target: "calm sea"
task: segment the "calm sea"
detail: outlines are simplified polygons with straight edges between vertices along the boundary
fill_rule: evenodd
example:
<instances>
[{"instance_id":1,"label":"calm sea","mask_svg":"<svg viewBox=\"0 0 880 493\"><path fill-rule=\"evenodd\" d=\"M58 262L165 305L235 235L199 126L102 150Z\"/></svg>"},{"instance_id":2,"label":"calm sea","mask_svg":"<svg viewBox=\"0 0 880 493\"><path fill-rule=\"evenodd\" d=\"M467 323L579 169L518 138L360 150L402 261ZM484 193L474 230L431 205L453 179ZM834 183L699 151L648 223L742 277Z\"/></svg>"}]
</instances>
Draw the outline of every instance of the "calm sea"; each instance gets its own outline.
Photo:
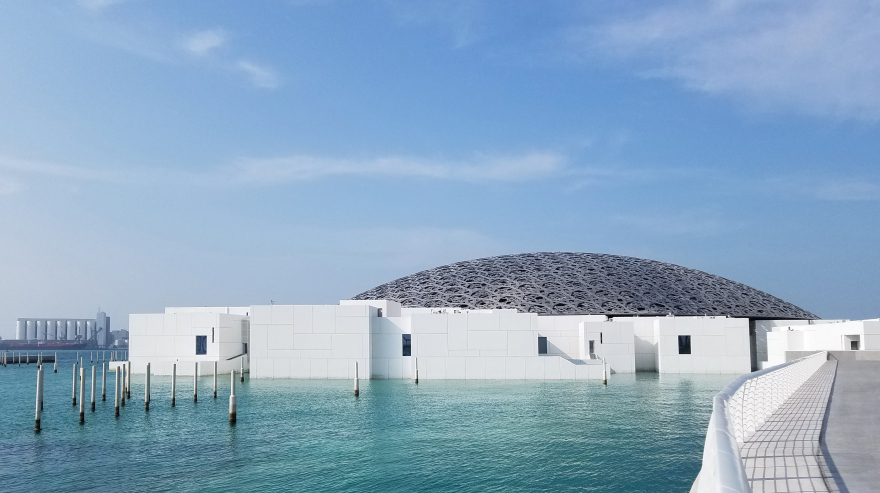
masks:
<instances>
[{"instance_id":1,"label":"calm sea","mask_svg":"<svg viewBox=\"0 0 880 493\"><path fill-rule=\"evenodd\" d=\"M350 381L249 380L237 385L238 423L232 428L228 423L229 375L219 378L218 399L211 399L212 377L199 379L199 403L192 403L192 377L178 378L177 407L170 408L170 377L152 377L151 409L143 411L143 374L132 377L132 397L117 420L113 415L113 374L108 374L108 401L100 402L100 366L97 370L98 394L97 411L86 413L86 424L78 424L78 409L71 405L71 374L74 355L60 353L58 374L46 363L43 432L33 433L36 365L0 367L0 482L5 490L22 491L389 491L536 491L687 492L698 471L713 395L736 377L731 375L700 376L614 375L607 388L599 382L465 381L361 381L361 397L354 398Z\"/></svg>"}]
</instances>

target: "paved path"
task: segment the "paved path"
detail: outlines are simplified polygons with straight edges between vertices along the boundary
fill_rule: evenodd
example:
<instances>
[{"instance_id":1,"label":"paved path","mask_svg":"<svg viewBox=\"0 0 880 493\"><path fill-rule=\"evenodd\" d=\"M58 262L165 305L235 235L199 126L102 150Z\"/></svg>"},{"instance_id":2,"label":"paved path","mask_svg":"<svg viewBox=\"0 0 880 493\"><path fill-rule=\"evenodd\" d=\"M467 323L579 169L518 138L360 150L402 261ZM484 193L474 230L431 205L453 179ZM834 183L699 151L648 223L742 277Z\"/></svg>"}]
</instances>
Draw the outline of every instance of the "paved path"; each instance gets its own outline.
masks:
<instances>
[{"instance_id":1,"label":"paved path","mask_svg":"<svg viewBox=\"0 0 880 493\"><path fill-rule=\"evenodd\" d=\"M741 447L741 455L753 493L774 492L828 492L820 466L820 437L834 378L837 361L828 361L788 399L780 407Z\"/></svg>"},{"instance_id":2,"label":"paved path","mask_svg":"<svg viewBox=\"0 0 880 493\"><path fill-rule=\"evenodd\" d=\"M835 491L856 493L880 491L880 361L859 361L844 357L849 355L840 355L837 377L832 395L825 436L825 452L828 468L831 475L837 483Z\"/></svg>"}]
</instances>

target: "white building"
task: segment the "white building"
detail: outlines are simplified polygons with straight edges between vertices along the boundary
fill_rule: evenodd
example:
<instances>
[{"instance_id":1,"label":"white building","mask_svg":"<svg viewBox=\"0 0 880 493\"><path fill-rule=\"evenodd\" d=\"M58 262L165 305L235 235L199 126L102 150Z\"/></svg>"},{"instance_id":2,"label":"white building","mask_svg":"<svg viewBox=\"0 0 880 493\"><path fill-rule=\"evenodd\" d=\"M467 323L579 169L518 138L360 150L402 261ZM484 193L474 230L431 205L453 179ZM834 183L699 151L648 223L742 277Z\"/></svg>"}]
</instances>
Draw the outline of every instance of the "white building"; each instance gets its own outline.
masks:
<instances>
[{"instance_id":1,"label":"white building","mask_svg":"<svg viewBox=\"0 0 880 493\"><path fill-rule=\"evenodd\" d=\"M203 374L212 373L214 361L223 373L243 365L254 378L354 378L356 365L361 378L392 379L413 377L417 366L420 379L601 379L604 360L613 374L646 371L665 373L748 373L767 355L766 332L783 323L806 323L817 318L802 309L747 286L695 270L648 260L594 254L530 254L489 258L453 264L407 276L333 305L254 305L245 307L167 308L165 313L130 315L130 357L135 369L150 363L157 374L167 374L176 361L179 374L192 373L197 361Z\"/></svg>"},{"instance_id":2,"label":"white building","mask_svg":"<svg viewBox=\"0 0 880 493\"><path fill-rule=\"evenodd\" d=\"M103 312L98 312L95 319L19 318L16 324L16 340L27 341L92 341L96 345L102 347L107 346L108 336L110 329L110 318Z\"/></svg>"},{"instance_id":3,"label":"white building","mask_svg":"<svg viewBox=\"0 0 880 493\"><path fill-rule=\"evenodd\" d=\"M775 326L767 335L768 357L768 365L772 366L796 359L810 352L823 351L875 351L880 350L880 319L852 321L837 320L819 324L792 324Z\"/></svg>"},{"instance_id":4,"label":"white building","mask_svg":"<svg viewBox=\"0 0 880 493\"><path fill-rule=\"evenodd\" d=\"M248 307L193 308L169 308L162 314L130 315L130 358L137 368L149 362L155 374L170 374L172 363L178 363L178 374L191 374L195 361L201 362L200 373L210 374L216 361L222 373L240 367L239 358L245 355L245 366L254 378L353 378L357 362L361 378L392 379L413 377L417 363L421 379L602 379L603 359L611 372L658 371L662 373L747 373L750 369L748 319L720 317L607 317L603 315L543 316L506 309L489 310L402 308L399 303L386 300L344 300L338 305L259 305Z\"/></svg>"}]
</instances>

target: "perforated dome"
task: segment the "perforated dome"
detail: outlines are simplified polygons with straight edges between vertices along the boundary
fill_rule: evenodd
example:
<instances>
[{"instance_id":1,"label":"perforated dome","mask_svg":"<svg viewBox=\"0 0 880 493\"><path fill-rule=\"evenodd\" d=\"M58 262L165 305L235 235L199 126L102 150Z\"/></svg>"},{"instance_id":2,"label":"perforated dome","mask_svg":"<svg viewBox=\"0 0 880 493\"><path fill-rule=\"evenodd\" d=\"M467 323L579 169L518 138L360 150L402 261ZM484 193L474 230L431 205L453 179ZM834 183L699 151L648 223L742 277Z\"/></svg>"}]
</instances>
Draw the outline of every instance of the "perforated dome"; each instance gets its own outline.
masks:
<instances>
[{"instance_id":1,"label":"perforated dome","mask_svg":"<svg viewBox=\"0 0 880 493\"><path fill-rule=\"evenodd\" d=\"M470 309L511 308L524 312L543 314L666 315L704 315L790 319L817 319L815 315L787 302L756 289L718 276L668 263L623 256L587 253L532 253L491 257L455 263L419 272L376 287L351 298L356 300L385 299L399 302L405 307L456 307Z\"/></svg>"}]
</instances>

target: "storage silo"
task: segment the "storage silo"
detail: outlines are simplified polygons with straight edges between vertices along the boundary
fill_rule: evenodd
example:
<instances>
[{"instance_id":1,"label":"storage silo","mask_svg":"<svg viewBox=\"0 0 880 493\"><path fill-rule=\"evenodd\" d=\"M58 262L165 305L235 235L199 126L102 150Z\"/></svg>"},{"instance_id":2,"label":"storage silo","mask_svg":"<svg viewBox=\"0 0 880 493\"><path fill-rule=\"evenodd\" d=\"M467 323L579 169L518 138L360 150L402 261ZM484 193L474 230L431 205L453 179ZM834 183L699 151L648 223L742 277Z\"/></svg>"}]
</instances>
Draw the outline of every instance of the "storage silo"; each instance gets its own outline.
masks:
<instances>
[{"instance_id":1,"label":"storage silo","mask_svg":"<svg viewBox=\"0 0 880 493\"><path fill-rule=\"evenodd\" d=\"M90 320L85 321L86 327L86 340L90 340L93 338L94 326L94 321Z\"/></svg>"},{"instance_id":2,"label":"storage silo","mask_svg":"<svg viewBox=\"0 0 880 493\"><path fill-rule=\"evenodd\" d=\"M43 341L46 339L46 322L43 320L36 320L36 340Z\"/></svg>"},{"instance_id":3,"label":"storage silo","mask_svg":"<svg viewBox=\"0 0 880 493\"><path fill-rule=\"evenodd\" d=\"M68 320L65 322L66 328L66 340L74 340L76 332L76 322L73 320Z\"/></svg>"},{"instance_id":4,"label":"storage silo","mask_svg":"<svg viewBox=\"0 0 880 493\"><path fill-rule=\"evenodd\" d=\"M36 340L36 320L28 320L26 323L26 340Z\"/></svg>"},{"instance_id":5,"label":"storage silo","mask_svg":"<svg viewBox=\"0 0 880 493\"><path fill-rule=\"evenodd\" d=\"M103 347L107 345L108 335L110 327L109 321L109 317L107 317L105 312L98 312L96 319L97 342L99 346Z\"/></svg>"},{"instance_id":6,"label":"storage silo","mask_svg":"<svg viewBox=\"0 0 880 493\"><path fill-rule=\"evenodd\" d=\"M65 329L66 326L64 321L63 320L59 320L57 321L56 322L56 340L63 340L66 338Z\"/></svg>"},{"instance_id":7,"label":"storage silo","mask_svg":"<svg viewBox=\"0 0 880 493\"><path fill-rule=\"evenodd\" d=\"M55 340L57 331L57 325L55 320L46 320L46 340Z\"/></svg>"}]
</instances>

